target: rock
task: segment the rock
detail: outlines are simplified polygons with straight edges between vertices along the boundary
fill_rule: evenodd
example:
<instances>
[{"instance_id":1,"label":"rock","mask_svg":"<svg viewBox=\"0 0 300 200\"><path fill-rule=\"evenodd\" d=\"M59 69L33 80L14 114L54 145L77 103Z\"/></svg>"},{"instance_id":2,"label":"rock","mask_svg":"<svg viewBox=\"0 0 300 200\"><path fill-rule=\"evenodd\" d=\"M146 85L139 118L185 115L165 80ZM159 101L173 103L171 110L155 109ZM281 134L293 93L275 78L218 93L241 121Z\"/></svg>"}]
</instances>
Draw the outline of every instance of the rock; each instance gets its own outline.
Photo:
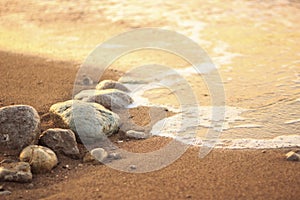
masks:
<instances>
[{"instance_id":1,"label":"rock","mask_svg":"<svg viewBox=\"0 0 300 200\"><path fill-rule=\"evenodd\" d=\"M69 100L69 101L58 103L51 106L50 110L50 114L52 119L58 127L63 128L68 128L75 132L77 138L80 142L87 143L95 143L97 139L102 139L106 137L104 136L109 136L118 131L119 127L119 123L120 119L118 115L106 109L102 106L96 103L90 103L74 100Z\"/></svg>"},{"instance_id":2,"label":"rock","mask_svg":"<svg viewBox=\"0 0 300 200\"><path fill-rule=\"evenodd\" d=\"M100 163L104 162L107 157L108 157L108 153L102 148L96 148L94 149L89 152L87 152L83 159L83 162L91 162Z\"/></svg>"},{"instance_id":3,"label":"rock","mask_svg":"<svg viewBox=\"0 0 300 200\"><path fill-rule=\"evenodd\" d=\"M27 187L25 188L29 189L33 189L34 188L34 184L32 183L29 184L25 186Z\"/></svg>"},{"instance_id":4,"label":"rock","mask_svg":"<svg viewBox=\"0 0 300 200\"><path fill-rule=\"evenodd\" d=\"M300 161L300 154L296 153L292 151L288 152L286 155L286 159L289 161Z\"/></svg>"},{"instance_id":5,"label":"rock","mask_svg":"<svg viewBox=\"0 0 300 200\"><path fill-rule=\"evenodd\" d=\"M46 147L35 145L31 145L22 150L20 154L20 160L24 162L28 162L30 165L33 173L40 173L49 172L56 166L58 162L56 154L50 149Z\"/></svg>"},{"instance_id":6,"label":"rock","mask_svg":"<svg viewBox=\"0 0 300 200\"><path fill-rule=\"evenodd\" d=\"M77 94L73 99L80 100L87 102L94 102L99 104L110 110L126 108L127 106L133 102L133 100L129 95L124 92L120 90L114 89L108 89L104 90L84 90Z\"/></svg>"},{"instance_id":7,"label":"rock","mask_svg":"<svg viewBox=\"0 0 300 200\"><path fill-rule=\"evenodd\" d=\"M110 80L105 80L101 81L101 82L97 84L96 89L99 90L112 89L116 89L120 90L124 92L130 92L130 90L125 86L123 84L116 81Z\"/></svg>"},{"instance_id":8,"label":"rock","mask_svg":"<svg viewBox=\"0 0 300 200\"><path fill-rule=\"evenodd\" d=\"M25 183L33 181L32 180L32 176L31 169L29 163L25 162L18 162L16 163L12 163L6 164L0 167L0 181L8 181Z\"/></svg>"},{"instance_id":9,"label":"rock","mask_svg":"<svg viewBox=\"0 0 300 200\"><path fill-rule=\"evenodd\" d=\"M93 80L89 77L85 75L84 75L82 80L82 84L88 86L88 85L92 85L93 84Z\"/></svg>"},{"instance_id":10,"label":"rock","mask_svg":"<svg viewBox=\"0 0 300 200\"><path fill-rule=\"evenodd\" d=\"M40 133L40 118L37 112L33 107L24 105L17 105L13 106L9 106L0 108L0 146L4 146L8 149L15 149L20 150L28 145L37 143L38 138Z\"/></svg>"},{"instance_id":11,"label":"rock","mask_svg":"<svg viewBox=\"0 0 300 200\"><path fill-rule=\"evenodd\" d=\"M65 169L71 170L70 166L69 165L65 165L61 167Z\"/></svg>"},{"instance_id":12,"label":"rock","mask_svg":"<svg viewBox=\"0 0 300 200\"><path fill-rule=\"evenodd\" d=\"M133 170L137 169L136 165L130 165L130 169Z\"/></svg>"},{"instance_id":13,"label":"rock","mask_svg":"<svg viewBox=\"0 0 300 200\"><path fill-rule=\"evenodd\" d=\"M4 189L4 188L1 184L0 189L0 195L8 195L12 193L8 190Z\"/></svg>"},{"instance_id":14,"label":"rock","mask_svg":"<svg viewBox=\"0 0 300 200\"><path fill-rule=\"evenodd\" d=\"M134 131L135 130L130 130L126 132L125 136L129 138L136 139L145 139L149 137L149 135L144 132Z\"/></svg>"},{"instance_id":15,"label":"rock","mask_svg":"<svg viewBox=\"0 0 300 200\"><path fill-rule=\"evenodd\" d=\"M39 140L41 145L48 147L53 150L56 154L63 154L72 158L79 158L80 154L77 144L75 135L73 131L69 129L64 129L56 128L54 129L49 129L43 132Z\"/></svg>"},{"instance_id":16,"label":"rock","mask_svg":"<svg viewBox=\"0 0 300 200\"><path fill-rule=\"evenodd\" d=\"M121 155L118 153L112 152L114 153L110 153L108 156L108 158L115 160L121 159Z\"/></svg>"},{"instance_id":17,"label":"rock","mask_svg":"<svg viewBox=\"0 0 300 200\"><path fill-rule=\"evenodd\" d=\"M0 195L10 195L11 193L11 192L7 190L2 190L4 191L0 191Z\"/></svg>"}]
</instances>

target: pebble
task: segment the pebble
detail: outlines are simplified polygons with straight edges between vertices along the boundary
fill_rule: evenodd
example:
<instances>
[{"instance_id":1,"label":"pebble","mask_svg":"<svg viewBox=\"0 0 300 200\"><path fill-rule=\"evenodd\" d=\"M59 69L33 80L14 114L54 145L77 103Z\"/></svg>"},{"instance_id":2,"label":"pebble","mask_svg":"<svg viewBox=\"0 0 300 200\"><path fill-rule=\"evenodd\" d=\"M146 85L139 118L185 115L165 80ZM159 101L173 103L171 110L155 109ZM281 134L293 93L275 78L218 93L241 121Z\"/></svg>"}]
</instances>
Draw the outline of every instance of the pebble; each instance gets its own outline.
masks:
<instances>
[{"instance_id":1,"label":"pebble","mask_svg":"<svg viewBox=\"0 0 300 200\"><path fill-rule=\"evenodd\" d=\"M28 184L26 187L27 189L31 189L34 188L34 184L32 183Z\"/></svg>"},{"instance_id":2,"label":"pebble","mask_svg":"<svg viewBox=\"0 0 300 200\"><path fill-rule=\"evenodd\" d=\"M71 169L69 165L64 165L63 168L66 169L70 170Z\"/></svg>"},{"instance_id":3,"label":"pebble","mask_svg":"<svg viewBox=\"0 0 300 200\"><path fill-rule=\"evenodd\" d=\"M136 139L145 139L149 137L148 134L144 133L146 132L142 132L131 130L130 130L126 132L125 136L129 138Z\"/></svg>"},{"instance_id":4,"label":"pebble","mask_svg":"<svg viewBox=\"0 0 300 200\"><path fill-rule=\"evenodd\" d=\"M16 163L11 163L0 166L0 182L3 181L8 181L25 183L33 181L32 180L32 176L31 169L29 163L25 162L18 162Z\"/></svg>"},{"instance_id":5,"label":"pebble","mask_svg":"<svg viewBox=\"0 0 300 200\"><path fill-rule=\"evenodd\" d=\"M50 149L46 147L35 145L31 145L22 150L22 151L19 156L21 161L30 163L31 169L34 174L35 173L40 173L49 172L58 164L58 160L56 154Z\"/></svg>"},{"instance_id":6,"label":"pebble","mask_svg":"<svg viewBox=\"0 0 300 200\"><path fill-rule=\"evenodd\" d=\"M105 160L108 156L108 154L105 149L101 148L96 148L92 150L88 152L87 152L83 159L83 162L90 162L101 163L105 161Z\"/></svg>"},{"instance_id":7,"label":"pebble","mask_svg":"<svg viewBox=\"0 0 300 200\"><path fill-rule=\"evenodd\" d=\"M97 84L96 89L99 90L112 89L116 89L120 90L124 92L130 92L130 90L124 85L123 84L116 81L110 80L105 80L101 81L101 82Z\"/></svg>"},{"instance_id":8,"label":"pebble","mask_svg":"<svg viewBox=\"0 0 300 200\"><path fill-rule=\"evenodd\" d=\"M135 170L137 168L136 165L130 165L130 169L133 170Z\"/></svg>"},{"instance_id":9,"label":"pebble","mask_svg":"<svg viewBox=\"0 0 300 200\"><path fill-rule=\"evenodd\" d=\"M11 191L5 190L1 191L0 190L0 195L10 195L11 193Z\"/></svg>"},{"instance_id":10,"label":"pebble","mask_svg":"<svg viewBox=\"0 0 300 200\"><path fill-rule=\"evenodd\" d=\"M1 185L0 188L0 195L7 195L11 194L11 192L7 190L4 189L3 185Z\"/></svg>"},{"instance_id":11,"label":"pebble","mask_svg":"<svg viewBox=\"0 0 300 200\"><path fill-rule=\"evenodd\" d=\"M55 128L53 129L49 129L43 132L39 140L40 144L47 147L51 149L57 154L63 154L67 156L75 159L79 158L80 154L77 144L76 139L75 133L71 130L69 129L65 129Z\"/></svg>"},{"instance_id":12,"label":"pebble","mask_svg":"<svg viewBox=\"0 0 300 200\"><path fill-rule=\"evenodd\" d=\"M300 154L293 152L295 151L291 151L286 154L286 159L289 161L300 161Z\"/></svg>"},{"instance_id":13,"label":"pebble","mask_svg":"<svg viewBox=\"0 0 300 200\"><path fill-rule=\"evenodd\" d=\"M112 152L114 153L110 153L108 156L108 158L110 158L116 160L121 159L121 155L118 153Z\"/></svg>"}]
</instances>

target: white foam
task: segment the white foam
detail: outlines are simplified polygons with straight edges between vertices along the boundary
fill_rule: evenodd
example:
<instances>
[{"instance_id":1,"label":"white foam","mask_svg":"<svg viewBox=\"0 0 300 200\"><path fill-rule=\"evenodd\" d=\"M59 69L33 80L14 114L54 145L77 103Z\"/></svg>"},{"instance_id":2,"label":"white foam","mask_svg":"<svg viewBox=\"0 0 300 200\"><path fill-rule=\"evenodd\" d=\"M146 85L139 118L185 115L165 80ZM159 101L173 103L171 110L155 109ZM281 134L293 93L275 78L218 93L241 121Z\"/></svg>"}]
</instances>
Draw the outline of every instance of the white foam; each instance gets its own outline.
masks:
<instances>
[{"instance_id":1,"label":"white foam","mask_svg":"<svg viewBox=\"0 0 300 200\"><path fill-rule=\"evenodd\" d=\"M244 148L259 149L278 148L296 147L300 147L300 135L284 135L269 139L236 139L229 142L229 144L224 144L223 147L231 149L246 149ZM222 140L220 143L222 147ZM225 143L228 143L228 139L227 142Z\"/></svg>"},{"instance_id":2,"label":"white foam","mask_svg":"<svg viewBox=\"0 0 300 200\"><path fill-rule=\"evenodd\" d=\"M259 128L264 127L262 125L254 124L244 124L240 125L234 126L234 128Z\"/></svg>"},{"instance_id":3,"label":"white foam","mask_svg":"<svg viewBox=\"0 0 300 200\"><path fill-rule=\"evenodd\" d=\"M300 122L300 117L299 119L295 119L283 122L286 124L294 124Z\"/></svg>"}]
</instances>

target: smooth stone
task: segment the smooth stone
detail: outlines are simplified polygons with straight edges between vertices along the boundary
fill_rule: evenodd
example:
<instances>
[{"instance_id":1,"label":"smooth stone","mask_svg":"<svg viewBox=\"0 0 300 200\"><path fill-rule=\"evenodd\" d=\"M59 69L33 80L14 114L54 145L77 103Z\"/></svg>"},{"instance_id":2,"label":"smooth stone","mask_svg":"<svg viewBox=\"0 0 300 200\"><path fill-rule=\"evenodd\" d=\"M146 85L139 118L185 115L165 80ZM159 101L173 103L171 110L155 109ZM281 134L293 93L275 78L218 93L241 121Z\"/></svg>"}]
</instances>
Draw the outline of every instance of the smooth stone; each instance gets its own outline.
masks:
<instances>
[{"instance_id":1,"label":"smooth stone","mask_svg":"<svg viewBox=\"0 0 300 200\"><path fill-rule=\"evenodd\" d=\"M8 106L0 108L0 145L8 149L15 149L20 150L25 147L31 144L36 144L40 133L40 118L37 112L33 107L25 105L15 105L13 106Z\"/></svg>"},{"instance_id":2,"label":"smooth stone","mask_svg":"<svg viewBox=\"0 0 300 200\"><path fill-rule=\"evenodd\" d=\"M130 130L126 132L125 136L129 138L136 139L145 139L149 137L149 135L144 132L134 131L135 130Z\"/></svg>"},{"instance_id":3,"label":"smooth stone","mask_svg":"<svg viewBox=\"0 0 300 200\"><path fill-rule=\"evenodd\" d=\"M118 153L112 152L114 153L109 153L108 156L108 158L115 160L121 159L122 158L120 154Z\"/></svg>"},{"instance_id":4,"label":"smooth stone","mask_svg":"<svg viewBox=\"0 0 300 200\"><path fill-rule=\"evenodd\" d=\"M126 108L129 104L133 103L133 100L129 95L122 91L117 89L108 89L104 90L84 90L79 93L75 95L74 99L79 100L81 100L87 102L94 102L99 104L110 110Z\"/></svg>"},{"instance_id":5,"label":"smooth stone","mask_svg":"<svg viewBox=\"0 0 300 200\"><path fill-rule=\"evenodd\" d=\"M7 190L2 190L4 191L0 191L0 195L10 195L11 193L11 192Z\"/></svg>"},{"instance_id":6,"label":"smooth stone","mask_svg":"<svg viewBox=\"0 0 300 200\"><path fill-rule=\"evenodd\" d=\"M97 84L96 89L99 90L112 89L116 89L120 90L124 92L130 92L130 90L125 86L121 83L116 81L110 80L105 80L101 81L101 82Z\"/></svg>"},{"instance_id":7,"label":"smooth stone","mask_svg":"<svg viewBox=\"0 0 300 200\"><path fill-rule=\"evenodd\" d=\"M93 84L93 80L89 77L85 75L83 77L82 84L86 86L91 85Z\"/></svg>"},{"instance_id":8,"label":"smooth stone","mask_svg":"<svg viewBox=\"0 0 300 200\"><path fill-rule=\"evenodd\" d=\"M30 163L31 169L34 174L35 173L42 173L49 172L58 164L58 160L56 154L50 149L46 147L35 145L31 145L22 150L19 157L21 161Z\"/></svg>"},{"instance_id":9,"label":"smooth stone","mask_svg":"<svg viewBox=\"0 0 300 200\"><path fill-rule=\"evenodd\" d=\"M137 169L136 165L130 165L130 169L133 170Z\"/></svg>"},{"instance_id":10,"label":"smooth stone","mask_svg":"<svg viewBox=\"0 0 300 200\"><path fill-rule=\"evenodd\" d=\"M79 158L80 154L77 144L75 135L73 131L69 129L64 129L56 128L54 129L49 129L43 132L41 136L39 141L41 145L48 147L53 150L56 154L62 154L68 156L72 158Z\"/></svg>"},{"instance_id":11,"label":"smooth stone","mask_svg":"<svg viewBox=\"0 0 300 200\"><path fill-rule=\"evenodd\" d=\"M286 159L289 161L300 161L300 154L296 153L292 151L288 152L286 155Z\"/></svg>"},{"instance_id":12,"label":"smooth stone","mask_svg":"<svg viewBox=\"0 0 300 200\"><path fill-rule=\"evenodd\" d=\"M0 167L0 181L20 182L23 183L31 182L32 181L32 177L31 168L28 162L17 162L15 163L4 164L4 165Z\"/></svg>"},{"instance_id":13,"label":"smooth stone","mask_svg":"<svg viewBox=\"0 0 300 200\"><path fill-rule=\"evenodd\" d=\"M81 101L75 100L69 100L69 101L58 103L51 106L50 110L50 114L52 119L57 127L71 129L76 135L78 141L87 144L87 143L91 144L96 143L98 139L102 140L107 136L111 135L119 130L119 123L120 119L118 115L112 112L100 105L96 103L89 103Z\"/></svg>"},{"instance_id":14,"label":"smooth stone","mask_svg":"<svg viewBox=\"0 0 300 200\"><path fill-rule=\"evenodd\" d=\"M105 161L105 160L108 156L108 155L107 151L102 148L97 148L93 149L89 152L87 152L83 159L83 162L90 162L101 163Z\"/></svg>"}]
</instances>

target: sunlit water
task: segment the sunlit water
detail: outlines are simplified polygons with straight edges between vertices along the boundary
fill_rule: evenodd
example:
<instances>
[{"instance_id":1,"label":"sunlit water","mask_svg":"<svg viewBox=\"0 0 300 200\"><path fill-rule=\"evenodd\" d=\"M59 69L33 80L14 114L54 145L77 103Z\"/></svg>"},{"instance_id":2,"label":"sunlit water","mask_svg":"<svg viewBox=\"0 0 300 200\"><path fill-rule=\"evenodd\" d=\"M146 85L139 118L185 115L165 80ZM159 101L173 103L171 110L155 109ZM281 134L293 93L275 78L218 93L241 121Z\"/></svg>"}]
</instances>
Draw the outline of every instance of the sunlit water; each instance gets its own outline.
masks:
<instances>
[{"instance_id":1,"label":"sunlit water","mask_svg":"<svg viewBox=\"0 0 300 200\"><path fill-rule=\"evenodd\" d=\"M111 31L115 34L135 28L152 27L162 28L175 31L188 37L196 42L206 51L221 74L224 86L226 97L224 118L221 126L213 127L212 105L202 105L200 95L203 89L198 87L197 77L210 72L204 64L201 71L197 71L191 66L176 67L176 72L187 80L198 98L198 105L193 105L180 109L180 102L168 101L170 91L161 90L165 82L180 91L180 85L173 76L174 71L166 72L157 75L155 80L139 80L139 75L127 73L121 80L132 90L131 94L135 102L132 106L163 106L177 114L160 122L153 127L151 134L172 137L190 144L201 145L203 141L211 139L205 136L206 130L216 128L221 131L217 147L242 148L268 148L300 146L300 52L300 11L300 2L289 0L255 1L237 0L211 1L165 1L161 0L149 1L132 0L126 1L115 0L101 1L71 1L67 0L49 1L29 1L33 9L29 12L25 8L6 16L4 12L1 24L13 29L8 38L4 33L1 43L3 48L13 47L18 50L47 53L68 60L69 56L82 62L84 58L99 42L98 38L107 39L112 36ZM190 122L178 123L183 115L192 117ZM104 24L109 24L116 28L107 33ZM116 45L107 47L113 49L121 48ZM17 30L17 34L11 36L12 32ZM125 70L120 64L118 70ZM21 33L21 39L16 40ZM13 42L7 41L13 37Z\"/></svg>"}]
</instances>

